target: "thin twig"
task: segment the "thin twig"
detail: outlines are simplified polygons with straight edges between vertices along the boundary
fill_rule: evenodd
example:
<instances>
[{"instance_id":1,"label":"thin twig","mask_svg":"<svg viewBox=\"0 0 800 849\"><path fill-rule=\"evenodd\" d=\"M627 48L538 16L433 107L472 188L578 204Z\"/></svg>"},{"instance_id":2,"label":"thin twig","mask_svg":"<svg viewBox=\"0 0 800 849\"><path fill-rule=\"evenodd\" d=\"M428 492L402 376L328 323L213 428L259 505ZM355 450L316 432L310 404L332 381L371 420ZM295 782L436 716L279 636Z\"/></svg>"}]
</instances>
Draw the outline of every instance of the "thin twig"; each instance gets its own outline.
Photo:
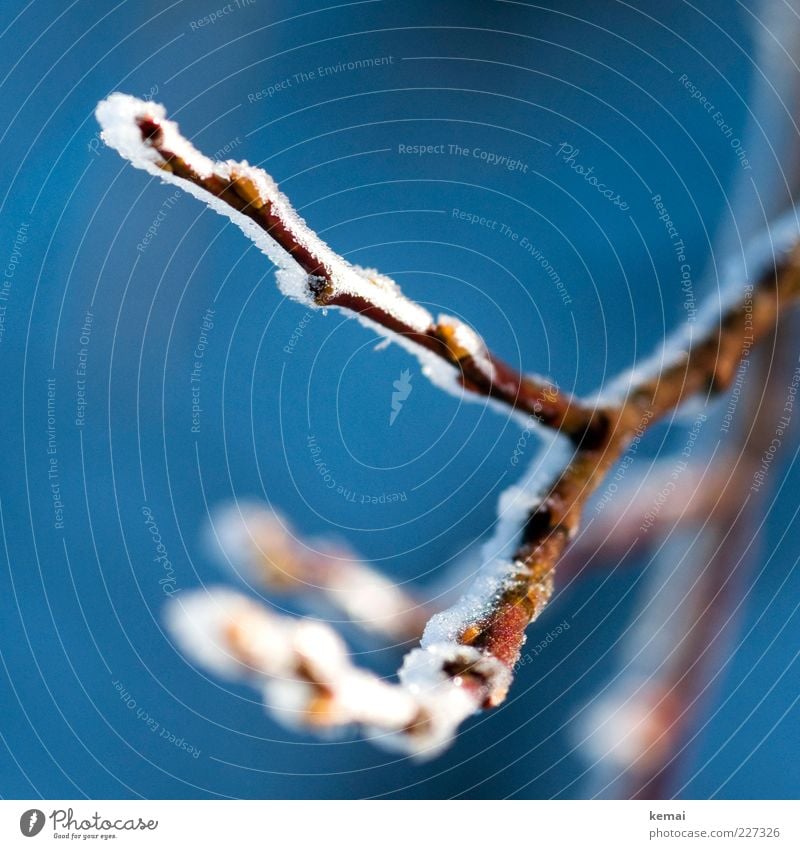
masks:
<instances>
[{"instance_id":1,"label":"thin twig","mask_svg":"<svg viewBox=\"0 0 800 849\"><path fill-rule=\"evenodd\" d=\"M246 163L210 161L178 133L177 125L166 120L161 106L114 94L105 104L130 110L144 142L155 155L148 163L208 193L247 219L279 246L305 273L305 293L317 307L338 307L368 320L455 368L462 387L474 393L493 398L579 440L592 427L594 412L548 381L519 373L488 350L477 333L454 317L441 315L436 322L426 310L406 297L394 281L371 270L357 268L332 251L295 212L269 176ZM113 142L108 115L111 110L102 104L97 116L106 126L105 140Z\"/></svg>"}]
</instances>

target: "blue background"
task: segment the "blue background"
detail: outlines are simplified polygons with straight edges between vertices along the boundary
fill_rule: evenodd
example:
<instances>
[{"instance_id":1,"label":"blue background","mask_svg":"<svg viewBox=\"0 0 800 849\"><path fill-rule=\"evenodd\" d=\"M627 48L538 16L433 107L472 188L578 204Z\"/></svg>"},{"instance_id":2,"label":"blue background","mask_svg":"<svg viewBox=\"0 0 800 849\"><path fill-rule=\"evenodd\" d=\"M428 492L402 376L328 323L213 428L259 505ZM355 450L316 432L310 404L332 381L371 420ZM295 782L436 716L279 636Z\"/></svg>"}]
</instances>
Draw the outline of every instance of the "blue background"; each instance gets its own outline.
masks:
<instances>
[{"instance_id":1,"label":"blue background","mask_svg":"<svg viewBox=\"0 0 800 849\"><path fill-rule=\"evenodd\" d=\"M442 2L252 2L201 28L195 23L216 8L208 2L37 2L5 4L0 45L4 114L0 143L3 167L0 251L4 269L21 225L29 225L13 278L0 354L3 465L0 565L0 792L7 797L543 797L585 795L587 763L569 730L571 717L613 674L630 617L642 600L641 569L589 576L563 589L539 624L542 633L579 610L569 631L521 673L506 705L469 722L452 750L428 764L411 762L349 737L324 742L286 730L266 716L255 692L206 677L183 659L162 629L162 576L140 508L150 507L171 557L179 590L229 580L202 543L209 508L234 498L262 498L287 514L302 534L338 534L400 581L432 582L456 554L492 526L497 495L521 473L509 463L520 429L504 412L446 395L425 381L417 362L396 346L375 353L375 335L338 313L314 313L291 355L283 350L306 310L281 298L268 262L234 227L186 195L175 199L145 251L136 249L174 190L129 167L97 141L96 102L115 89L159 100L200 148L267 167L313 227L350 260L392 274L414 299L472 323L497 353L523 369L552 375L565 389L588 393L648 352L686 315L671 245L650 198L661 193L685 241L699 299L718 287L714 237L733 224L729 191L743 171L727 138L678 80L685 73L743 136L753 69L753 5L714 0L695 10L690 4ZM797 693L797 536L791 524L798 477L792 442L780 457L784 494L765 531L775 555L750 588L741 627L754 629L730 656L709 722L683 759L683 796L792 797L799 788ZM361 493L405 492L407 500L387 506L352 503L323 487L307 447L308 434L315 434L336 480ZM496 231L453 218L454 208L499 220L537 244L565 282L572 303L566 305L543 269L517 243ZM471 157L403 155L397 145L442 143L486 150L523 161L528 171L513 173ZM55 429L65 528L56 528L48 479L47 379L56 380ZM216 310L202 374L200 434L192 433L189 371L206 309ZM627 213L613 206L555 154L564 142L630 205ZM76 427L76 365L86 311L92 311L85 426ZM117 680L152 718L202 752L198 759L157 737L119 697ZM369 57L393 57L393 62L297 83L294 74ZM391 430L388 423L392 382L410 367L413 390ZM359 661L389 674L400 653L363 650ZM753 178L767 180L779 170L762 137ZM247 96L289 78L293 84L260 101ZM648 441L645 454L659 450L663 429ZM766 204L786 201L771 188Z\"/></svg>"}]
</instances>

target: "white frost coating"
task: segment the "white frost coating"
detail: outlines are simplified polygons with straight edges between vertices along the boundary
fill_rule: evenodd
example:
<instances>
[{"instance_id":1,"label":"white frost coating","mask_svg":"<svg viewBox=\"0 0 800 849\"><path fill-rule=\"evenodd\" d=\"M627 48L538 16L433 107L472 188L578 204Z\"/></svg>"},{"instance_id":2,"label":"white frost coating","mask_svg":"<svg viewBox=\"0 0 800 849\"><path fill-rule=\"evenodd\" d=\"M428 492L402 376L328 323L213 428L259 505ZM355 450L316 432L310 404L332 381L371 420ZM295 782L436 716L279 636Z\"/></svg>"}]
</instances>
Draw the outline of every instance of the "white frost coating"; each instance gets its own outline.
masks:
<instances>
[{"instance_id":1,"label":"white frost coating","mask_svg":"<svg viewBox=\"0 0 800 849\"><path fill-rule=\"evenodd\" d=\"M426 626L421 642L423 648L449 644L454 645L465 628L483 618L491 611L494 601L502 594L505 589L509 589L514 567L513 560L497 558L483 566L467 591L452 607L433 616Z\"/></svg>"},{"instance_id":2,"label":"white frost coating","mask_svg":"<svg viewBox=\"0 0 800 849\"><path fill-rule=\"evenodd\" d=\"M506 679L510 674L500 662L486 657L476 650L464 646L439 645L414 650L407 654L399 674L404 689L410 693L424 710L425 720L414 732L384 736L379 741L385 748L409 753L419 757L433 757L451 742L461 723L479 710L474 695L462 687L459 679L446 675L443 668L447 663L457 661L464 666L471 666L489 681L496 680L499 686L507 686Z\"/></svg>"},{"instance_id":3,"label":"white frost coating","mask_svg":"<svg viewBox=\"0 0 800 849\"><path fill-rule=\"evenodd\" d=\"M481 357L485 352L485 346L481 338L474 329L462 322L456 320L455 325L455 336L458 344L469 352L472 357ZM442 315L439 320L441 321L447 317Z\"/></svg>"},{"instance_id":4,"label":"white frost coating","mask_svg":"<svg viewBox=\"0 0 800 849\"><path fill-rule=\"evenodd\" d=\"M461 626L477 619L509 578L512 566L506 554L512 538L499 540L513 523L516 532L535 501L526 488L505 493L500 504L501 517L495 537L485 545L489 565L480 571L469 593L453 608L433 620L426 631L422 648L410 655L402 673L403 687L392 687L350 665L344 646L325 626L287 621L270 615L243 597L226 590L182 595L169 606L166 619L177 641L189 656L223 676L256 676L279 710L295 710L315 694L314 686L297 678L299 657L322 676L333 676L336 687L334 721L374 722L380 733L395 729L391 740L416 753L435 751L451 739L461 721L479 708L473 695L460 686L459 677L444 673L446 663L469 661L494 690L505 690L511 673L496 659L453 643ZM364 299L420 334L429 330L434 321L425 309L405 299L394 281L373 271L352 266L328 248L300 218L269 176L245 162L212 162L180 135L177 125L166 119L163 106L115 93L98 105L96 112L104 141L141 169L192 194L235 223L278 267L278 283L284 295L315 307L305 271L252 220L196 185L158 167L164 162L157 150L143 140L136 120L147 116L158 122L163 134L163 148L183 158L200 176L243 181L256 192L256 202L269 203L297 243L303 245L325 269L333 293L347 293ZM360 322L417 356L432 383L459 397L465 397L452 366L423 347L359 314ZM466 325L454 319L454 340L493 376L493 367L480 337ZM427 717L420 732L410 733L403 726L422 704ZM224 531L223 548L248 556L233 528ZM375 599L357 596L354 609L375 608ZM491 398L488 403L504 407L501 403Z\"/></svg>"},{"instance_id":5,"label":"white frost coating","mask_svg":"<svg viewBox=\"0 0 800 849\"><path fill-rule=\"evenodd\" d=\"M351 291L361 291L374 304L388 313L400 319L407 325L419 332L424 332L432 326L432 315L421 306L405 297L399 285L391 278L374 269L354 265L349 267L367 284L366 288L355 289ZM337 257L341 262L345 261Z\"/></svg>"},{"instance_id":6,"label":"white frost coating","mask_svg":"<svg viewBox=\"0 0 800 849\"><path fill-rule=\"evenodd\" d=\"M444 667L452 664L463 670L468 670L482 677L493 690L506 690L510 681L511 674L508 668L497 659L474 648L450 642L430 643L407 654L399 674L401 682L414 694L420 698L437 698L451 687L460 688L459 676L444 671ZM473 712L477 709L473 701Z\"/></svg>"},{"instance_id":7,"label":"white frost coating","mask_svg":"<svg viewBox=\"0 0 800 849\"><path fill-rule=\"evenodd\" d=\"M275 194L282 197L271 179L259 169L249 166L247 162L214 162L194 148L181 134L176 123L166 119L166 112L163 105L115 92L98 105L95 114L102 129L101 139L135 167L145 171L166 183L174 185L194 196L236 224L277 267L295 275L302 274L305 282L306 275L289 254L249 218L202 188L159 167L165 161L152 146L142 140L137 118L149 117L158 122L163 131L164 147L184 159L203 178L213 174L229 180L233 171L254 181L258 174L267 179ZM300 300L310 305L310 296L305 285ZM292 211L291 215L307 229L303 221ZM292 210L288 200L283 199L285 206ZM261 179L260 186L267 185Z\"/></svg>"},{"instance_id":8,"label":"white frost coating","mask_svg":"<svg viewBox=\"0 0 800 849\"><path fill-rule=\"evenodd\" d=\"M219 586L206 592L184 593L174 599L167 605L165 613L166 624L180 649L194 662L225 678L239 678L252 672L241 656L235 652L225 635L225 629L233 622L250 619L258 608L251 602L240 594ZM277 672L285 671L291 656L284 634L278 629L269 629L269 619L260 617L256 620L261 627L250 632L254 639L253 649L261 651L269 658L270 667Z\"/></svg>"},{"instance_id":9,"label":"white frost coating","mask_svg":"<svg viewBox=\"0 0 800 849\"><path fill-rule=\"evenodd\" d=\"M554 435L543 453L536 457L521 485L504 492L500 498L498 526L492 539L483 545L482 558L490 566L479 572L469 592L453 608L431 620L420 648L408 654L400 673L400 685L390 684L351 664L343 641L323 623L289 619L272 615L246 597L227 590L187 593L172 601L166 617L178 644L193 660L228 678L244 678L262 691L267 708L281 722L294 728L360 727L375 743L422 758L434 756L451 742L463 720L481 710L482 692L466 686L462 673L470 672L484 680L490 699L501 700L511 681L511 670L491 655L455 642L463 627L481 617L509 577L510 555L524 521L552 481L554 468L561 468L571 449ZM229 514L218 526L218 537L225 551L247 561L252 557L252 531L242 517ZM263 508L249 507L244 517L264 521Z\"/></svg>"},{"instance_id":10,"label":"white frost coating","mask_svg":"<svg viewBox=\"0 0 800 849\"><path fill-rule=\"evenodd\" d=\"M264 707L269 714L278 722L285 727L295 731L300 730L304 727L307 707L314 694L313 688L306 682L288 679L267 680L262 687Z\"/></svg>"},{"instance_id":11,"label":"white frost coating","mask_svg":"<svg viewBox=\"0 0 800 849\"><path fill-rule=\"evenodd\" d=\"M426 760L439 754L451 744L460 724L477 711L475 700L468 693L452 684L446 684L435 698L428 700L420 700L425 712L425 720L410 731L405 730L388 733L379 726L365 727L365 735L373 742L390 751L408 754L420 760Z\"/></svg>"},{"instance_id":12,"label":"white frost coating","mask_svg":"<svg viewBox=\"0 0 800 849\"><path fill-rule=\"evenodd\" d=\"M493 380L495 376L495 369L489 357L487 348L483 340L477 332L467 324L452 316L445 314L440 314L438 318L439 325L448 326L453 329L455 344L470 356L480 370L485 374L488 379Z\"/></svg>"},{"instance_id":13,"label":"white frost coating","mask_svg":"<svg viewBox=\"0 0 800 849\"><path fill-rule=\"evenodd\" d=\"M309 724L308 712L317 694L312 685L295 677L298 665L309 672L315 680L324 683L329 693L324 715L310 719L311 724L341 727L353 724L380 723L392 729L401 729L413 721L419 707L409 693L396 686L389 685L373 675L351 665L345 645L335 633L326 626L304 620L292 622L293 669L283 678L271 677L264 686L266 705L278 720L294 728Z\"/></svg>"},{"instance_id":14,"label":"white frost coating","mask_svg":"<svg viewBox=\"0 0 800 849\"><path fill-rule=\"evenodd\" d=\"M419 709L417 702L409 693L400 687L385 682L367 672L352 668L338 686L336 694L336 703L344 716L356 717L359 722L367 725L380 724L384 727L404 728L414 721Z\"/></svg>"},{"instance_id":15,"label":"white frost coating","mask_svg":"<svg viewBox=\"0 0 800 849\"><path fill-rule=\"evenodd\" d=\"M666 369L682 360L693 343L719 327L722 315L740 303L750 289L743 284L752 287L765 272L772 268L796 246L800 237L799 209L794 207L779 218L768 231L763 232L749 243L744 255L726 265L721 275L722 281L718 299L710 298L699 308L695 321L682 323L667 339L657 351L613 380L609 385L588 398L586 402L601 405L617 405L623 402L632 389L654 378Z\"/></svg>"},{"instance_id":16,"label":"white frost coating","mask_svg":"<svg viewBox=\"0 0 800 849\"><path fill-rule=\"evenodd\" d=\"M150 117L158 122L163 132L163 148L182 158L203 177L215 175L225 180L244 178L255 188L262 203L268 202L297 242L309 250L329 275L334 292L363 297L404 324L421 333L430 327L432 319L427 311L404 297L396 283L388 278L353 266L333 251L314 233L297 213L269 175L244 161L214 162L195 149L180 133L177 124L166 119L166 111L162 105L115 92L97 105L96 116L102 128L101 138L136 167L188 192L231 220L256 244L279 269L278 284L283 294L308 306L315 306L307 285L307 276L292 257L247 216L235 210L205 190L158 167L163 158L150 144L143 141L137 123L137 118Z\"/></svg>"},{"instance_id":17,"label":"white frost coating","mask_svg":"<svg viewBox=\"0 0 800 849\"><path fill-rule=\"evenodd\" d=\"M459 382L457 368L431 350L405 336L398 334L363 314L356 313L352 314L360 324L382 338L375 349L382 350L392 343L396 344L418 360L422 373L434 386L461 402L485 403L506 415L512 414L522 425L530 417L517 410L510 410L506 403L493 398L489 398L472 392L467 392ZM433 320L431 315L426 313L430 326Z\"/></svg>"},{"instance_id":18,"label":"white frost coating","mask_svg":"<svg viewBox=\"0 0 800 849\"><path fill-rule=\"evenodd\" d=\"M312 673L314 677L324 680L326 676L335 677L348 668L349 664L346 646L340 637L330 628L324 624L302 619L298 620L287 619L285 623L293 628L292 645L293 651L302 659L304 664Z\"/></svg>"},{"instance_id":19,"label":"white frost coating","mask_svg":"<svg viewBox=\"0 0 800 849\"><path fill-rule=\"evenodd\" d=\"M145 103L131 96L115 92L97 105L95 115L102 129L101 137L106 144L113 148L124 158L130 161L134 166L159 176L161 172L156 163L163 162L162 156L150 146L143 143L140 129L136 122L137 118L148 115L163 125L170 137L174 136L172 122L167 121L164 106L156 103ZM199 172L208 175L210 171L210 161L198 153L195 164Z\"/></svg>"}]
</instances>

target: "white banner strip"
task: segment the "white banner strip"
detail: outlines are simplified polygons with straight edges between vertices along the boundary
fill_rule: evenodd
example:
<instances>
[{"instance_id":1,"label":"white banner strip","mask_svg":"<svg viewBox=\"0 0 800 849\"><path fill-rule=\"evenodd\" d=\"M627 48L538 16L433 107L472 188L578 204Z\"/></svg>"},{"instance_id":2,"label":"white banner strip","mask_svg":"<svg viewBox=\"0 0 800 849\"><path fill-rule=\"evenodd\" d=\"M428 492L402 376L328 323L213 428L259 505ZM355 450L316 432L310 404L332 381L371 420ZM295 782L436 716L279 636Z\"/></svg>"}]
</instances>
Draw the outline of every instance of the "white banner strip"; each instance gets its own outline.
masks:
<instances>
[{"instance_id":1,"label":"white banner strip","mask_svg":"<svg viewBox=\"0 0 800 849\"><path fill-rule=\"evenodd\" d=\"M89 801L82 800L50 802L32 801L0 801L0 846L34 846L58 841L150 847L196 847L217 846L226 849L254 846L277 847L365 847L381 849L426 849L437 845L550 847L606 847L640 849L645 846L682 847L800 847L800 804L796 802L752 801L625 802L607 801Z\"/></svg>"}]
</instances>

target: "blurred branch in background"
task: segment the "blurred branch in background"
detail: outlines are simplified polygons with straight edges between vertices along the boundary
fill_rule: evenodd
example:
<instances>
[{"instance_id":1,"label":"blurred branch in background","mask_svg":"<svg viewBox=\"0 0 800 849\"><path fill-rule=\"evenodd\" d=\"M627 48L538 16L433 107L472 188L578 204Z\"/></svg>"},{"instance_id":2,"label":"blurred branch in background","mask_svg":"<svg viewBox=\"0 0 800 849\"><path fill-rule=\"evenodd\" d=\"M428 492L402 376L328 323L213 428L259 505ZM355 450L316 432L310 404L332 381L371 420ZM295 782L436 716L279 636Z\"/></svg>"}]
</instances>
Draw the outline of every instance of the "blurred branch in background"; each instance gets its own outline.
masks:
<instances>
[{"instance_id":1,"label":"blurred branch in background","mask_svg":"<svg viewBox=\"0 0 800 849\"><path fill-rule=\"evenodd\" d=\"M649 549L652 556L645 607L625 640L626 667L618 680L589 707L580 724L599 775L593 782L602 796L655 799L669 798L678 791L680 775L699 720L726 670L738 618L759 564L763 559L764 502L769 498L763 465L773 455L776 437L784 438L791 419L800 376L796 356L792 356L798 327L796 316L788 316L759 352L739 402L745 414L721 454L697 456L660 510L657 536L643 533L645 513L654 502L655 486L639 487L642 498L625 498L604 520L619 516L614 531L622 527L634 537L639 556ZM616 535L610 531L594 549L595 567L614 568L621 546L608 544Z\"/></svg>"},{"instance_id":2,"label":"blurred branch in background","mask_svg":"<svg viewBox=\"0 0 800 849\"><path fill-rule=\"evenodd\" d=\"M433 611L411 594L384 576L345 545L324 540L303 540L295 532L286 518L259 504L239 501L214 514L209 536L218 557L248 583L273 593L295 596L310 607L312 613L333 617L339 614L364 631L389 641L417 641Z\"/></svg>"}]
</instances>

